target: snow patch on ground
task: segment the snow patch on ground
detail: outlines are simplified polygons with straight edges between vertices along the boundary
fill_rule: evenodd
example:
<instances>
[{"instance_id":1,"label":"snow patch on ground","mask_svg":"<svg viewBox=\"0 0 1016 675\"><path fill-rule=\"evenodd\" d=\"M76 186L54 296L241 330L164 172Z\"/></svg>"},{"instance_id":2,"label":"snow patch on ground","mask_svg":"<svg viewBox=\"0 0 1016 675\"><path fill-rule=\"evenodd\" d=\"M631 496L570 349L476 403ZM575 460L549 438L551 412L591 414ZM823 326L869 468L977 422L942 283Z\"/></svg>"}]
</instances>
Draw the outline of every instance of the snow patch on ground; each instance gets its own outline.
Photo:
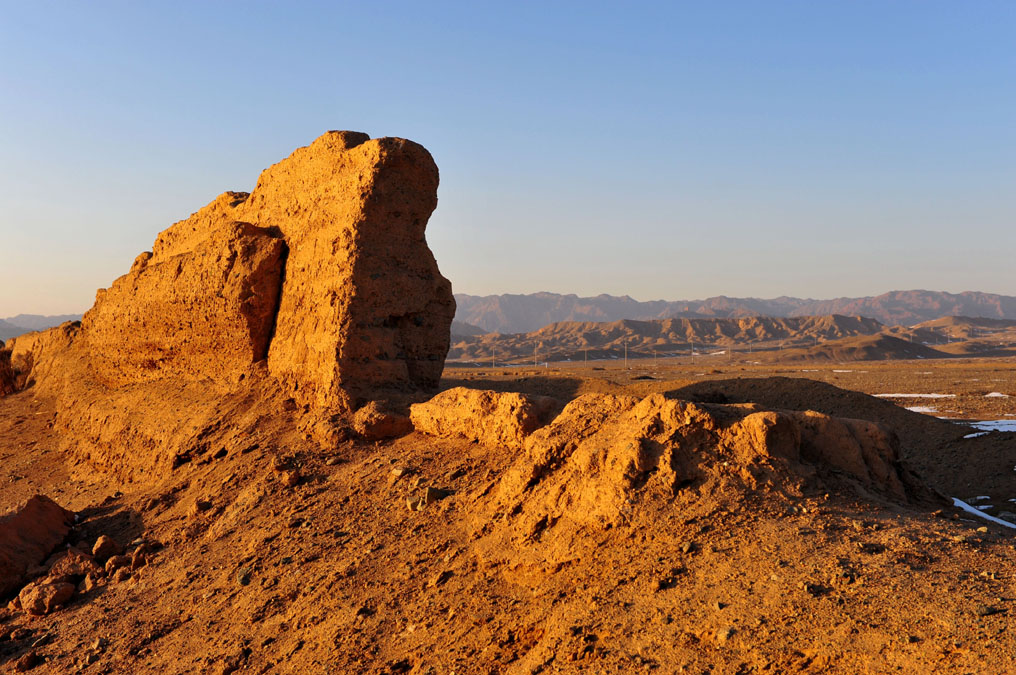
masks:
<instances>
[{"instance_id":1,"label":"snow patch on ground","mask_svg":"<svg viewBox=\"0 0 1016 675\"><path fill-rule=\"evenodd\" d=\"M1009 396L1010 395L998 392L992 392L987 394L986 393L985 397L1000 398L1008 398Z\"/></svg>"},{"instance_id":2,"label":"snow patch on ground","mask_svg":"<svg viewBox=\"0 0 1016 675\"><path fill-rule=\"evenodd\" d=\"M990 515L983 512L961 500L954 497L953 500L953 505L971 514L999 525L1012 529L1016 529L1016 524L1004 520Z\"/></svg>"},{"instance_id":3,"label":"snow patch on ground","mask_svg":"<svg viewBox=\"0 0 1016 675\"><path fill-rule=\"evenodd\" d=\"M994 431L1007 432L1016 432L1016 420L986 420L988 421L971 422L970 425L976 429L986 432Z\"/></svg>"},{"instance_id":4,"label":"snow patch on ground","mask_svg":"<svg viewBox=\"0 0 1016 675\"><path fill-rule=\"evenodd\" d=\"M912 412L933 414L939 412L936 408L928 406L910 406L905 408Z\"/></svg>"},{"instance_id":5,"label":"snow patch on ground","mask_svg":"<svg viewBox=\"0 0 1016 675\"><path fill-rule=\"evenodd\" d=\"M885 398L926 398L930 399L955 398L956 394L923 393L889 393L887 394L875 394L874 397Z\"/></svg>"}]
</instances>

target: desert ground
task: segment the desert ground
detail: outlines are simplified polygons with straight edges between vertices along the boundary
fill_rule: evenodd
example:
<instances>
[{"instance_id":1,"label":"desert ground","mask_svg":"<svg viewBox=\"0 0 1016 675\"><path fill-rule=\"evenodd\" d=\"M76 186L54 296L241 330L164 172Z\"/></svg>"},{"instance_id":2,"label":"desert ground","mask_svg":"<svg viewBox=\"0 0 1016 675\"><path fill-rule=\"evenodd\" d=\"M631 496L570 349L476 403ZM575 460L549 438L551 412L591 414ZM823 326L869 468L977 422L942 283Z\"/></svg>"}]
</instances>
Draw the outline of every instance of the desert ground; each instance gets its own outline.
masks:
<instances>
[{"instance_id":1,"label":"desert ground","mask_svg":"<svg viewBox=\"0 0 1016 675\"><path fill-rule=\"evenodd\" d=\"M539 549L554 543L492 544L484 529L483 488L517 459L509 449L415 432L393 440L322 445L299 431L296 413L273 415L248 436L214 432L204 457L182 466L159 485L139 486L96 473L54 451L53 408L29 389L0 401L0 455L7 475L0 510L9 511L34 494L46 494L80 515L69 541L85 551L104 533L127 547L157 542L147 562L120 582L101 582L52 614L35 616L8 609L0 612L0 660L12 672L28 653L38 655L37 672L461 672L707 672L716 673L849 672L1010 672L1016 651L1011 624L1015 596L1013 532L955 509L944 497L989 497L997 516L1016 495L1015 435L998 432L967 440L968 428L902 407L929 400L870 397L864 394L955 394L955 398L931 399L940 414L962 419L1001 419L1016 414L1016 371L1012 359L868 362L798 367L696 359L553 365L539 368L447 368L440 385L554 396L563 403L585 394L659 394L708 403L759 402L767 407L806 409L878 421L899 435L903 458L932 491L907 501L886 497L835 474L796 477L765 491L730 485L691 487L678 498L639 504L644 510L623 524L578 539L563 561ZM407 498L422 493L418 484L452 492L418 512L407 508Z\"/></svg>"}]
</instances>

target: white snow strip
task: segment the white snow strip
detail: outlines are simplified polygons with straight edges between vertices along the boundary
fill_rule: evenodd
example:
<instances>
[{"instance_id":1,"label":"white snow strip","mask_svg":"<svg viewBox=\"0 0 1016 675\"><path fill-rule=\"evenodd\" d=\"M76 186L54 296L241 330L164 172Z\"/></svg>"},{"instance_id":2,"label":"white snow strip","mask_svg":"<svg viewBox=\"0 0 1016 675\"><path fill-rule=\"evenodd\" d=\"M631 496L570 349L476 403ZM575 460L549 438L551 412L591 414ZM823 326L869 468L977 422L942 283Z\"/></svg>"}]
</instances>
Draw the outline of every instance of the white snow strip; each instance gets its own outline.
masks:
<instances>
[{"instance_id":1,"label":"white snow strip","mask_svg":"<svg viewBox=\"0 0 1016 675\"><path fill-rule=\"evenodd\" d=\"M998 392L992 392L987 394L986 393L985 397L1000 398L1008 398L1009 396L1010 395Z\"/></svg>"},{"instance_id":2,"label":"white snow strip","mask_svg":"<svg viewBox=\"0 0 1016 675\"><path fill-rule=\"evenodd\" d=\"M801 372L818 372L818 369L802 369Z\"/></svg>"},{"instance_id":3,"label":"white snow strip","mask_svg":"<svg viewBox=\"0 0 1016 675\"><path fill-rule=\"evenodd\" d=\"M1004 520L982 512L961 500L954 497L953 502L954 506L963 510L971 514L994 523L998 524L1011 529L1016 529L1016 524Z\"/></svg>"},{"instance_id":4,"label":"white snow strip","mask_svg":"<svg viewBox=\"0 0 1016 675\"><path fill-rule=\"evenodd\" d=\"M890 393L886 394L875 394L874 397L887 398L926 398L930 399L951 398L955 398L956 394L923 393L922 393Z\"/></svg>"},{"instance_id":5,"label":"white snow strip","mask_svg":"<svg viewBox=\"0 0 1016 675\"><path fill-rule=\"evenodd\" d=\"M983 501L990 500L991 498L990 496L986 495L979 495L981 496L976 496L972 498L969 500L970 502Z\"/></svg>"},{"instance_id":6,"label":"white snow strip","mask_svg":"<svg viewBox=\"0 0 1016 675\"><path fill-rule=\"evenodd\" d=\"M920 413L926 413L930 414L939 412L936 408L928 406L911 406L904 408L910 411Z\"/></svg>"},{"instance_id":7,"label":"white snow strip","mask_svg":"<svg viewBox=\"0 0 1016 675\"><path fill-rule=\"evenodd\" d=\"M990 432L984 431L980 432L978 432L970 434L963 436L963 439L971 439L986 435Z\"/></svg>"},{"instance_id":8,"label":"white snow strip","mask_svg":"<svg viewBox=\"0 0 1016 675\"><path fill-rule=\"evenodd\" d=\"M850 373L854 372L853 370L835 369L831 372L838 373Z\"/></svg>"},{"instance_id":9,"label":"white snow strip","mask_svg":"<svg viewBox=\"0 0 1016 675\"><path fill-rule=\"evenodd\" d=\"M984 505L976 506L975 508L981 511L986 511L991 509L995 507L994 506L989 504L990 505Z\"/></svg>"},{"instance_id":10,"label":"white snow strip","mask_svg":"<svg viewBox=\"0 0 1016 675\"><path fill-rule=\"evenodd\" d=\"M987 420L989 421L971 422L970 426L981 431L985 431L1016 432L1016 420Z\"/></svg>"}]
</instances>

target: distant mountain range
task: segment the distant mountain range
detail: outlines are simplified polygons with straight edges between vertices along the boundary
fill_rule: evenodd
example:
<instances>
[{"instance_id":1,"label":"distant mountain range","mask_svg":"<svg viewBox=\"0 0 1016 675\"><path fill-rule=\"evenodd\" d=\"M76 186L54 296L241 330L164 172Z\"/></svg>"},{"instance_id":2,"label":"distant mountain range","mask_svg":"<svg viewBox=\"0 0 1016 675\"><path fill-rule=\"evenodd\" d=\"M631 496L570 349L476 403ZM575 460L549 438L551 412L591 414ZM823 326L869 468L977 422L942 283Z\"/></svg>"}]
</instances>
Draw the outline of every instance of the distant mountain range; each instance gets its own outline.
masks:
<instances>
[{"instance_id":1,"label":"distant mountain range","mask_svg":"<svg viewBox=\"0 0 1016 675\"><path fill-rule=\"evenodd\" d=\"M545 293L480 296L456 294L457 305L456 322L492 332L509 333L531 332L553 323L565 321L585 321L648 320L678 318L737 318L753 316L788 317L827 315L861 316L874 319L886 325L912 325L949 316L960 316L999 319L1016 319L1016 297L977 292L952 293L922 290L894 291L877 296L823 300L782 297L772 299L716 297L692 301L637 301L628 296L601 295L594 297Z\"/></svg>"},{"instance_id":2,"label":"distant mountain range","mask_svg":"<svg viewBox=\"0 0 1016 675\"><path fill-rule=\"evenodd\" d=\"M469 365L496 364L533 364L548 362L704 356L786 362L801 361L846 361L900 359L937 359L957 357L1008 356L1016 355L1016 320L952 317L926 322L913 327L886 326L874 319L856 316L829 315L798 317L683 318L656 320L621 320L610 322L558 322L529 333L453 334L448 362Z\"/></svg>"},{"instance_id":3,"label":"distant mountain range","mask_svg":"<svg viewBox=\"0 0 1016 675\"><path fill-rule=\"evenodd\" d=\"M81 320L81 315L54 315L50 316L26 314L20 314L16 316L0 319L0 340L8 340L22 334L59 325L67 321Z\"/></svg>"}]
</instances>

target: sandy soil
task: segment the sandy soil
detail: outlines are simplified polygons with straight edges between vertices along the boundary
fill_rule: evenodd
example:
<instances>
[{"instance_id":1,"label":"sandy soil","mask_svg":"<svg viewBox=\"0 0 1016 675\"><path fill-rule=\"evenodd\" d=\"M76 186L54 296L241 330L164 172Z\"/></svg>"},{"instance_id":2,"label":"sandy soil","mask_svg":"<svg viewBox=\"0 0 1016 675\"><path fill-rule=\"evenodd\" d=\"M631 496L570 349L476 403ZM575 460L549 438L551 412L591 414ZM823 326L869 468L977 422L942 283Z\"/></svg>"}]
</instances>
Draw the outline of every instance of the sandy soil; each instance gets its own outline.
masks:
<instances>
[{"instance_id":1,"label":"sandy soil","mask_svg":"<svg viewBox=\"0 0 1016 675\"><path fill-rule=\"evenodd\" d=\"M42 618L0 609L0 670L13 671L30 651L41 659L31 672L470 673L631 672L756 673L1011 672L1016 658L1014 532L964 515L944 498L988 495L996 515L1016 496L1016 434L996 433L964 440L970 429L900 405L935 405L938 414L970 419L999 419L1016 413L1016 364L1010 359L859 363L815 366L756 364L704 357L693 360L610 362L554 368L447 369L442 385L531 392L569 400L584 392L653 393L708 402L755 401L774 408L806 409L872 420L897 433L906 462L939 494L912 504L892 501L831 475L819 475L781 491L686 492L679 502L647 501L631 522L579 541L569 564L539 565L532 557L486 547L483 492L517 457L505 449L414 433L391 442L324 445L301 432L297 413L282 408L238 443L227 421L202 458L180 466L156 485L119 484L80 465L69 468L55 448L50 404L27 391L0 400L0 456L4 466L0 512L9 511L34 493L45 493L81 515L69 542L87 549L103 533L123 543L147 541L156 552L128 578L81 592L63 609ZM430 485L452 493L420 511L408 510L406 500ZM955 393L948 399L875 399L878 393Z\"/></svg>"}]
</instances>

